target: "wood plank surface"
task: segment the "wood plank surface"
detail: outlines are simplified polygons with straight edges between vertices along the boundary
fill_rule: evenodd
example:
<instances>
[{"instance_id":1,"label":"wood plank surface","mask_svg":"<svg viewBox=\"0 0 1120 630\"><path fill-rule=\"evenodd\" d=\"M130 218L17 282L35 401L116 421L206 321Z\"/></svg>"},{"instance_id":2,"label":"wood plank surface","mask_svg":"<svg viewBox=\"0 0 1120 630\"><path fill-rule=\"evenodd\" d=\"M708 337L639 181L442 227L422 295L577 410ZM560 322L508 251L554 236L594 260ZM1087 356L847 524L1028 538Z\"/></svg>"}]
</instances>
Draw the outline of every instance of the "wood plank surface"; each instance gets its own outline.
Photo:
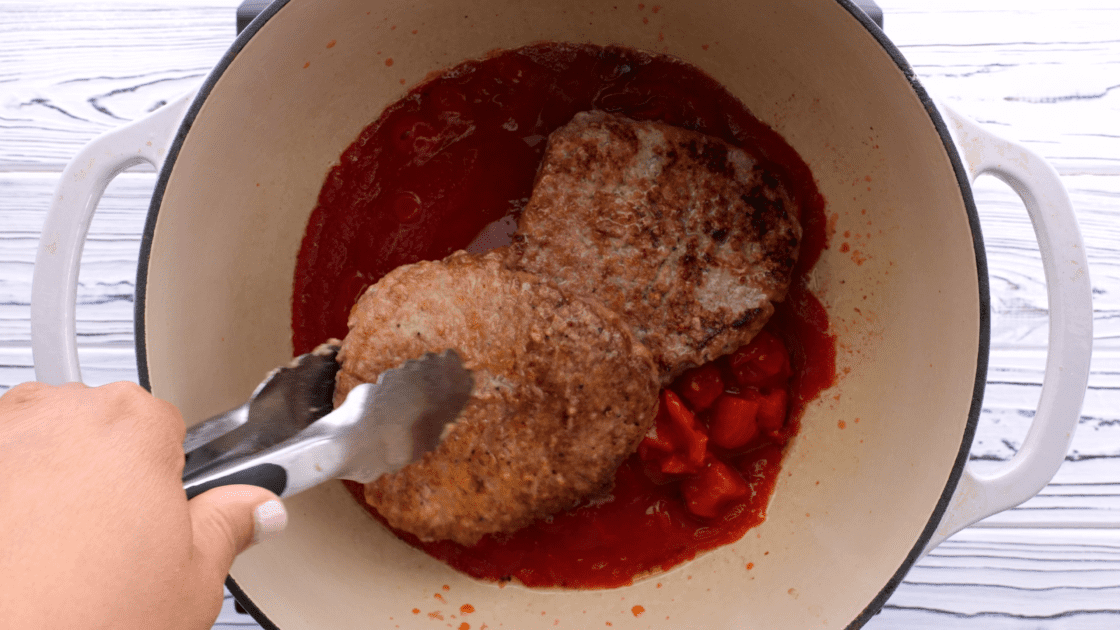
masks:
<instances>
[{"instance_id":1,"label":"wood plank surface","mask_svg":"<svg viewBox=\"0 0 1120 630\"><path fill-rule=\"evenodd\" d=\"M1120 174L1120 5L1112 0L1077 0L1067 1L1025 0L1021 2L952 0L933 2L926 0L884 0L879 2L885 13L885 32L900 48L928 91L956 106L966 114L1012 139L1021 141L1048 159L1063 174Z\"/></svg>"},{"instance_id":2,"label":"wood plank surface","mask_svg":"<svg viewBox=\"0 0 1120 630\"><path fill-rule=\"evenodd\" d=\"M1041 529L1007 530L968 529L940 546L910 572L885 608L866 628L940 628L965 629L1056 628L1099 629L1120 627L1120 532L1113 530L1063 530Z\"/></svg>"},{"instance_id":3,"label":"wood plank surface","mask_svg":"<svg viewBox=\"0 0 1120 630\"><path fill-rule=\"evenodd\" d=\"M204 4L193 2L65 2L52 0L36 2L4 2L0 7L0 119L0 171L60 170L85 143L99 134L148 113L199 83L217 62L235 35L235 11L238 1L218 0Z\"/></svg>"},{"instance_id":4,"label":"wood plank surface","mask_svg":"<svg viewBox=\"0 0 1120 630\"><path fill-rule=\"evenodd\" d=\"M868 628L1041 629L1120 628L1120 260L1120 4L1114 0L1041 1L959 0L881 0L887 29L930 92L1006 137L1024 142L1055 165L1069 191L1084 236L1094 294L1094 357L1089 389L1072 450L1052 483L1033 500L955 535L916 566ZM100 133L145 115L202 80L233 40L235 0L145 0L82 2L0 0L0 392L34 377L29 341L29 296L36 241L59 172L80 147ZM983 473L998 470L1019 450L1037 405L1046 353L1049 310L1036 238L1021 202L1003 183L983 177L975 188L988 257L992 295L992 350L986 397L970 464ZM111 183L91 227L79 282L78 330L84 379L91 385L136 378L132 315L137 250L155 174L140 166ZM216 628L256 628L255 622L235 611L228 597Z\"/></svg>"},{"instance_id":5,"label":"wood plank surface","mask_svg":"<svg viewBox=\"0 0 1120 630\"><path fill-rule=\"evenodd\" d=\"M77 331L82 344L113 344L131 347L133 342L133 297L140 240L155 181L155 173L124 173L109 185L94 217L83 253L77 298ZM0 345L27 343L30 333L30 304L32 273L40 231L58 179L58 173L33 172L29 173L0 173L0 286Z\"/></svg>"}]
</instances>

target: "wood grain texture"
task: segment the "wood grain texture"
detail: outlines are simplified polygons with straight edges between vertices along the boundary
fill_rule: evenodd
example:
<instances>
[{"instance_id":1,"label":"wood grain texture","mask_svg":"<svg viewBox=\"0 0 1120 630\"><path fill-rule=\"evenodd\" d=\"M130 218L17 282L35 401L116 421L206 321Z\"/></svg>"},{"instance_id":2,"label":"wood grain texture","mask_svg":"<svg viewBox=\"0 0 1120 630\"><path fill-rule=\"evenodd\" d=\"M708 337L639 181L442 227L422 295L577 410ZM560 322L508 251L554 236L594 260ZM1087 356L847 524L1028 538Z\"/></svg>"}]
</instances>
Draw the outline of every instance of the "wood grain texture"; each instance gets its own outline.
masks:
<instances>
[{"instance_id":1,"label":"wood grain texture","mask_svg":"<svg viewBox=\"0 0 1120 630\"><path fill-rule=\"evenodd\" d=\"M1120 530L1020 529L1014 530L968 529L941 545L909 573L881 614L865 627L872 629L902 628L911 629L989 629L1056 628L1099 629L1120 627Z\"/></svg>"},{"instance_id":2,"label":"wood grain texture","mask_svg":"<svg viewBox=\"0 0 1120 630\"><path fill-rule=\"evenodd\" d=\"M93 2L71 3L50 0L41 2L5 2L0 9L0 107L0 171L60 170L85 143L99 134L148 113L200 82L222 55L235 35L235 11L238 1L219 0L203 5L191 2Z\"/></svg>"},{"instance_id":3,"label":"wood grain texture","mask_svg":"<svg viewBox=\"0 0 1120 630\"><path fill-rule=\"evenodd\" d=\"M1052 162L1069 191L1086 244L1094 295L1094 359L1085 406L1070 454L1051 484L1027 503L957 534L916 565L869 628L1029 629L1120 628L1120 245L1120 5L1114 0L1040 1L960 0L882 0L887 35L896 42L928 90L1002 135L1020 141ZM34 377L29 341L28 302L37 237L58 175L68 159L97 134L144 115L201 81L234 38L234 0L141 0L108 2L0 2L0 392ZM1045 362L1049 313L1039 248L1022 204L1005 184L983 177L974 188L987 250L992 294L992 351L985 400L970 463L980 472L994 473L1019 451L1037 405ZM132 315L137 250L155 176L146 166L120 176L108 188L90 231L79 282L78 330L84 379L91 385L136 378ZM255 622L235 612L228 595L216 628L256 628Z\"/></svg>"},{"instance_id":4,"label":"wood grain texture","mask_svg":"<svg viewBox=\"0 0 1120 630\"><path fill-rule=\"evenodd\" d=\"M155 182L155 173L124 173L109 185L95 214L83 252L77 299L77 331L80 343L133 347L133 298L140 238ZM0 345L28 343L30 334L30 304L32 273L40 231L59 176L49 172L0 173L0 323Z\"/></svg>"},{"instance_id":5,"label":"wood grain texture","mask_svg":"<svg viewBox=\"0 0 1120 630\"><path fill-rule=\"evenodd\" d=\"M1110 0L1080 0L1056 2L1033 0L1018 2L952 0L933 2L926 0L884 0L879 2L885 13L885 32L900 48L928 90L999 133L1022 142L1048 159L1063 174L1120 175L1120 5Z\"/></svg>"}]
</instances>

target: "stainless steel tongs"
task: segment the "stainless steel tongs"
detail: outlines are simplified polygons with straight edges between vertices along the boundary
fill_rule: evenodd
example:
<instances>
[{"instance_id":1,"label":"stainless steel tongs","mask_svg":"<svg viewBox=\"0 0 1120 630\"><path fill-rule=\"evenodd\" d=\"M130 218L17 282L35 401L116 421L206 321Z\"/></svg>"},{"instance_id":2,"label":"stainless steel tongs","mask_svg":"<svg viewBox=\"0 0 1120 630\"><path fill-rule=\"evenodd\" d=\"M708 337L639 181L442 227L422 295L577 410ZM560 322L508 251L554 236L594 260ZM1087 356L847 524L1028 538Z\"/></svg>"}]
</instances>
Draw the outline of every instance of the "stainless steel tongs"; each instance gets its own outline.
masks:
<instances>
[{"instance_id":1,"label":"stainless steel tongs","mask_svg":"<svg viewBox=\"0 0 1120 630\"><path fill-rule=\"evenodd\" d=\"M331 342L269 373L244 405L195 425L188 431L184 444L186 459L182 482L189 498L217 486L246 483L267 488L284 498L336 477L366 483L406 465L437 446L447 425L456 419L469 398L474 381L453 349L439 354L430 353L381 374L376 383L361 384L350 391L341 407L331 410L339 346Z\"/></svg>"}]
</instances>

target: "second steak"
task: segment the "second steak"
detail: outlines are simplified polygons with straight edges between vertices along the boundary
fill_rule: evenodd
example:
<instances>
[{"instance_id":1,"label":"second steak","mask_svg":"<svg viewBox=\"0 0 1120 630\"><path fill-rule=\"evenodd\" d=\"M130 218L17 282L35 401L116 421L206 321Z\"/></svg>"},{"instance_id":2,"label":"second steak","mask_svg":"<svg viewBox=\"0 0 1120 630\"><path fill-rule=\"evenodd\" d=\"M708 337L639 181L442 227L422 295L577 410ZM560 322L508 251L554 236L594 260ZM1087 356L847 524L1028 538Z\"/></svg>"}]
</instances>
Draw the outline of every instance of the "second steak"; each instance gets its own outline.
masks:
<instances>
[{"instance_id":1,"label":"second steak","mask_svg":"<svg viewBox=\"0 0 1120 630\"><path fill-rule=\"evenodd\" d=\"M583 112L551 135L534 190L521 218L506 264L549 278L564 290L593 297L622 316L652 353L664 384L689 368L726 354L750 340L767 323L775 302L785 298L800 244L799 212L777 171L748 153L709 136L659 123L635 121L603 112Z\"/></svg>"}]
</instances>

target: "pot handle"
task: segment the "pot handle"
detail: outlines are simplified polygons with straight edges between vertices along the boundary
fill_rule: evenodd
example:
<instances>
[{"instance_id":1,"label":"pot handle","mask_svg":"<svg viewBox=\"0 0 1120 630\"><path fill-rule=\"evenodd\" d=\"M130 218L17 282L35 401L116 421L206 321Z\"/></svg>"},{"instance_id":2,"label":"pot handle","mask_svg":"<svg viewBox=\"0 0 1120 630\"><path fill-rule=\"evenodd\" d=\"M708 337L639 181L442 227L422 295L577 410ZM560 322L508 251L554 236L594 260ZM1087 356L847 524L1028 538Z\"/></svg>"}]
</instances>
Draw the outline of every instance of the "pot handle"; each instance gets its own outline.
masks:
<instances>
[{"instance_id":1,"label":"pot handle","mask_svg":"<svg viewBox=\"0 0 1120 630\"><path fill-rule=\"evenodd\" d=\"M144 117L100 135L84 147L66 166L57 185L43 226L33 272L31 299L31 332L32 350L37 380L51 384L81 381L75 329L75 304L81 256L93 214L109 182L127 168L146 161L160 170L180 123L195 94L193 90Z\"/></svg>"},{"instance_id":2,"label":"pot handle","mask_svg":"<svg viewBox=\"0 0 1120 630\"><path fill-rule=\"evenodd\" d=\"M1048 353L1038 408L1021 449L996 474L982 477L966 466L946 513L923 552L923 556L954 533L982 519L1011 508L1035 496L1051 481L1069 450L1087 388L1091 354L1093 317L1088 264L1071 202L1055 170L1039 156L1021 145L993 135L943 103L938 105L964 159L971 183L981 174L992 174L1009 185L1021 197L1032 220L1044 267L1050 313Z\"/></svg>"}]
</instances>

